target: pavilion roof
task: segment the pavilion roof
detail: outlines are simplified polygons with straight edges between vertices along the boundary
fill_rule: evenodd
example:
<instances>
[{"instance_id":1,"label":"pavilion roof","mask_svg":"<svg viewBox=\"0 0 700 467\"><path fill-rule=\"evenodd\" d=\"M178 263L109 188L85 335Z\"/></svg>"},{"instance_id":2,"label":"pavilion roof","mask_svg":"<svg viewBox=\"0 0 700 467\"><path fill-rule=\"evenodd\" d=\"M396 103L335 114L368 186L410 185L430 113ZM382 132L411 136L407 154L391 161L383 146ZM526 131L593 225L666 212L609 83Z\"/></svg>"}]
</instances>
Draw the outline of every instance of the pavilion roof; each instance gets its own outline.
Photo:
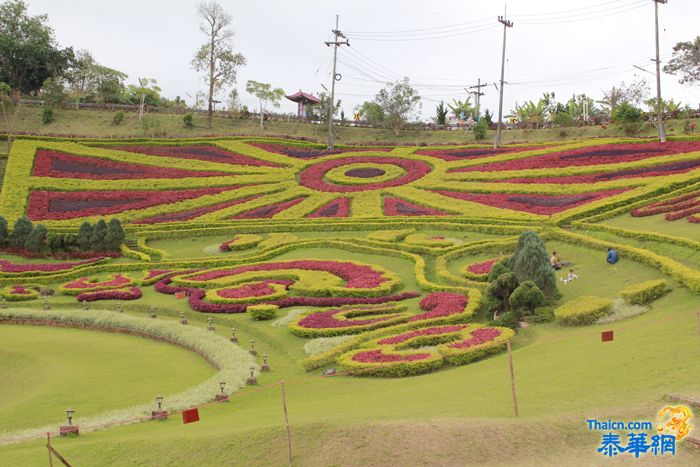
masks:
<instances>
[{"instance_id":1,"label":"pavilion roof","mask_svg":"<svg viewBox=\"0 0 700 467\"><path fill-rule=\"evenodd\" d=\"M286 98L294 102L318 103L321 100L311 94L302 92L300 89L297 93L291 95L287 95Z\"/></svg>"}]
</instances>

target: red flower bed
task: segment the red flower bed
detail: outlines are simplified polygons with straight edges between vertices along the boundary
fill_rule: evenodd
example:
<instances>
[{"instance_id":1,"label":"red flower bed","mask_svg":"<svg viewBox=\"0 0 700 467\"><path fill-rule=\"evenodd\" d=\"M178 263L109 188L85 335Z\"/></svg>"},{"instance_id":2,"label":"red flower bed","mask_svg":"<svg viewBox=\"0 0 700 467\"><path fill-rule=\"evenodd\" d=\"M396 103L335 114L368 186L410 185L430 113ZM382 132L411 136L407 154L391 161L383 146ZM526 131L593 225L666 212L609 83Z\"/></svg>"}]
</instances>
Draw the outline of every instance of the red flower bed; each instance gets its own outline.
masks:
<instances>
[{"instance_id":1,"label":"red flower bed","mask_svg":"<svg viewBox=\"0 0 700 467\"><path fill-rule=\"evenodd\" d=\"M700 223L700 216L691 216L687 218L688 221L692 223Z\"/></svg>"},{"instance_id":2,"label":"red flower bed","mask_svg":"<svg viewBox=\"0 0 700 467\"><path fill-rule=\"evenodd\" d=\"M486 327L477 329L472 332L472 337L462 341L449 344L447 347L459 349L465 349L491 341L502 334L498 329Z\"/></svg>"},{"instance_id":3,"label":"red flower bed","mask_svg":"<svg viewBox=\"0 0 700 467\"><path fill-rule=\"evenodd\" d=\"M116 161L94 157L71 155L45 150L38 150L35 157L33 175L41 177L99 180L136 179L167 179L197 177L228 176L232 174L215 171L196 171L153 166Z\"/></svg>"},{"instance_id":4,"label":"red flower bed","mask_svg":"<svg viewBox=\"0 0 700 467\"><path fill-rule=\"evenodd\" d=\"M279 165L266 161L236 153L227 151L214 146L201 145L179 146L161 146L157 145L139 146L110 146L106 148L154 156L201 160L212 162L249 166L272 167L280 167Z\"/></svg>"},{"instance_id":5,"label":"red flower bed","mask_svg":"<svg viewBox=\"0 0 700 467\"><path fill-rule=\"evenodd\" d=\"M350 212L350 199L344 197L342 198L338 198L326 204L311 214L307 215L308 218L331 218L348 217Z\"/></svg>"},{"instance_id":6,"label":"red flower bed","mask_svg":"<svg viewBox=\"0 0 700 467\"><path fill-rule=\"evenodd\" d=\"M445 190L434 190L435 193L461 200L474 202L494 207L543 215L550 215L601 199L617 195L628 189L618 189L570 195L519 194L507 193L492 193L486 194L443 191Z\"/></svg>"},{"instance_id":7,"label":"red flower bed","mask_svg":"<svg viewBox=\"0 0 700 467\"><path fill-rule=\"evenodd\" d=\"M384 197L384 215L389 216L444 216L449 214L439 210L415 204L398 198L390 197Z\"/></svg>"},{"instance_id":8,"label":"red flower bed","mask_svg":"<svg viewBox=\"0 0 700 467\"><path fill-rule=\"evenodd\" d=\"M133 224L150 224L170 222L180 222L193 219L208 213L224 209L235 205L240 204L257 199L264 195L256 195L212 205L188 210L175 212L146 218L134 221ZM256 185L248 185L252 187Z\"/></svg>"},{"instance_id":9,"label":"red flower bed","mask_svg":"<svg viewBox=\"0 0 700 467\"><path fill-rule=\"evenodd\" d=\"M63 289L74 290L78 290L83 289L88 290L98 288L119 288L133 283L131 279L120 274L116 274L112 280L103 282L89 282L90 278L88 277L84 277L62 286Z\"/></svg>"},{"instance_id":10,"label":"red flower bed","mask_svg":"<svg viewBox=\"0 0 700 467\"><path fill-rule=\"evenodd\" d=\"M238 214L230 218L232 219L255 219L270 218L277 214L298 204L303 201L306 197L300 197L288 201L267 206L260 207Z\"/></svg>"},{"instance_id":11,"label":"red flower bed","mask_svg":"<svg viewBox=\"0 0 700 467\"><path fill-rule=\"evenodd\" d=\"M403 361L408 362L427 359L431 357L431 354L427 353L417 353L405 355L389 354L384 354L381 349L373 350L355 353L352 358L353 361L365 363L390 363Z\"/></svg>"},{"instance_id":12,"label":"red flower bed","mask_svg":"<svg viewBox=\"0 0 700 467\"><path fill-rule=\"evenodd\" d=\"M78 302L90 302L102 300L135 300L141 298L142 294L141 290L137 287L130 287L126 289L111 290L91 292L86 292L78 294L76 298Z\"/></svg>"},{"instance_id":13,"label":"red flower bed","mask_svg":"<svg viewBox=\"0 0 700 467\"><path fill-rule=\"evenodd\" d=\"M481 262L471 264L467 267L467 271L474 274L480 275L484 275L489 274L493 267L493 265L500 261L500 258L494 258L496 259L491 259Z\"/></svg>"},{"instance_id":14,"label":"red flower bed","mask_svg":"<svg viewBox=\"0 0 700 467\"><path fill-rule=\"evenodd\" d=\"M19 295L27 295L32 293L32 292L23 286L19 285L13 285L15 286L10 286L10 291L12 294Z\"/></svg>"},{"instance_id":15,"label":"red flower bed","mask_svg":"<svg viewBox=\"0 0 700 467\"><path fill-rule=\"evenodd\" d=\"M464 295L447 292L434 292L422 299L419 305L422 310L426 311L426 313L419 314L412 317L409 321L419 321L448 316L464 312L468 302L468 297Z\"/></svg>"},{"instance_id":16,"label":"red flower bed","mask_svg":"<svg viewBox=\"0 0 700 467\"><path fill-rule=\"evenodd\" d=\"M315 190L327 192L358 192L404 185L419 179L431 172L432 168L426 163L421 161L404 159L393 157L346 157L346 158L323 161L313 165L302 171L299 175L299 184ZM324 179L326 173L332 169L350 164L369 163L388 164L401 167L406 173L394 179L383 182L371 183L356 185L340 185L329 182Z\"/></svg>"},{"instance_id":17,"label":"red flower bed","mask_svg":"<svg viewBox=\"0 0 700 467\"><path fill-rule=\"evenodd\" d=\"M276 292L269 284L278 284L287 287L291 285L294 282L290 280L266 280L259 282L250 284L246 284L239 287L223 289L217 291L217 295L223 298L232 299L239 299L266 296Z\"/></svg>"},{"instance_id":18,"label":"red flower bed","mask_svg":"<svg viewBox=\"0 0 700 467\"><path fill-rule=\"evenodd\" d=\"M658 156L692 152L700 150L700 142L694 141L690 142L641 143L629 144L616 144L594 147L589 147L525 158L449 170L448 173L461 172L470 172L475 171L486 172L516 170L524 170L578 166L584 166L630 162Z\"/></svg>"},{"instance_id":19,"label":"red flower bed","mask_svg":"<svg viewBox=\"0 0 700 467\"><path fill-rule=\"evenodd\" d=\"M602 182L621 179L653 177L687 172L700 166L700 159L696 160L684 161L670 163L652 167L648 167L633 169L620 170L598 174L576 175L560 177L516 178L490 180L490 182L499 183L552 184L564 184L591 183Z\"/></svg>"},{"instance_id":20,"label":"red flower bed","mask_svg":"<svg viewBox=\"0 0 700 467\"><path fill-rule=\"evenodd\" d=\"M696 191L691 193L676 197L672 199L660 202L650 204L640 208L634 209L630 214L635 217L643 217L655 215L663 213L667 213L666 220L673 220L695 214L694 210L700 206L700 191Z\"/></svg>"},{"instance_id":21,"label":"red flower bed","mask_svg":"<svg viewBox=\"0 0 700 467\"><path fill-rule=\"evenodd\" d=\"M545 146L533 146L531 147L512 147L495 149L491 147L469 148L454 149L424 150L418 151L414 154L436 157L446 161L456 161L488 157L505 153L522 152L545 148Z\"/></svg>"},{"instance_id":22,"label":"red flower bed","mask_svg":"<svg viewBox=\"0 0 700 467\"><path fill-rule=\"evenodd\" d=\"M212 195L241 188L237 186L199 189L163 191L133 191L129 190L119 191L42 191L34 190L30 192L27 215L32 220L61 220L92 216L107 215L130 210L138 210L160 205L166 205L180 201L198 198L208 195Z\"/></svg>"},{"instance_id":23,"label":"red flower bed","mask_svg":"<svg viewBox=\"0 0 700 467\"><path fill-rule=\"evenodd\" d=\"M362 319L353 318L347 319L337 319L335 315L348 311L341 309L333 309L327 311L310 314L302 319L297 323L300 327L312 329L325 329L364 326L390 320L395 318L395 314L372 318Z\"/></svg>"},{"instance_id":24,"label":"red flower bed","mask_svg":"<svg viewBox=\"0 0 700 467\"><path fill-rule=\"evenodd\" d=\"M378 342L381 345L395 345L420 336L424 336L439 335L459 332L471 325L467 324L463 324L461 325L452 325L432 327L428 328L411 331L387 338L383 339Z\"/></svg>"},{"instance_id":25,"label":"red flower bed","mask_svg":"<svg viewBox=\"0 0 700 467\"><path fill-rule=\"evenodd\" d=\"M368 265L361 265L348 262L312 260L296 260L298 261L276 262L249 265L203 272L198 275L193 275L187 279L200 282L205 282L227 276L233 276L247 272L256 271L284 271L290 269L298 269L312 271L323 271L331 273L341 278L346 282L345 288L372 289L387 281L381 272Z\"/></svg>"},{"instance_id":26,"label":"red flower bed","mask_svg":"<svg viewBox=\"0 0 700 467\"><path fill-rule=\"evenodd\" d=\"M308 147L298 146L286 146L278 144L254 143L246 143L252 146L262 149L268 152L285 155L286 156L305 159L309 158L313 158L349 152L363 151L384 152L389 152L394 148L382 147L355 147L330 150L324 149L316 149Z\"/></svg>"},{"instance_id":27,"label":"red flower bed","mask_svg":"<svg viewBox=\"0 0 700 467\"><path fill-rule=\"evenodd\" d=\"M104 257L98 257L83 261L66 263L52 263L40 264L42 263L26 264L14 263L7 260L0 260L0 272L9 273L47 272L66 271L81 266L95 263L101 261Z\"/></svg>"}]
</instances>

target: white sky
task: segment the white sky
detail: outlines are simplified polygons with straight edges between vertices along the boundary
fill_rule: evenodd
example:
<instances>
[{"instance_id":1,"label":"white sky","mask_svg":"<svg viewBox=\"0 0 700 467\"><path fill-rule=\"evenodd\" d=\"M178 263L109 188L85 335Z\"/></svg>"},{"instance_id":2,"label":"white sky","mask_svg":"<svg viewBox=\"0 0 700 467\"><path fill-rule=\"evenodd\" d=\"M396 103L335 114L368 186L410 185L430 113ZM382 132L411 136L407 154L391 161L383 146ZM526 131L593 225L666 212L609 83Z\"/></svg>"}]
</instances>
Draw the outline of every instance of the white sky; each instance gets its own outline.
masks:
<instances>
[{"instance_id":1,"label":"white sky","mask_svg":"<svg viewBox=\"0 0 700 467\"><path fill-rule=\"evenodd\" d=\"M478 78L491 84L499 79L503 28L496 20L504 11L504 3L482 0L360 0L250 1L220 0L220 4L233 15L234 48L245 55L249 64L239 72L237 86L244 104L255 107L257 102L244 92L247 79L272 83L290 94L299 90L316 93L329 86L332 51L322 43L330 39L336 13L340 15L340 29L348 35L351 47L340 48L338 70L343 76L336 89L348 119L354 107L375 95L387 79L408 76L423 96L423 118L433 117L436 101L466 97L465 86L475 84ZM510 0L506 9L515 26L508 30L505 97L504 114L526 99L536 100L546 91L554 91L558 100L565 101L574 93L585 93L598 100L603 90L641 76L647 77L655 95L655 77L633 68L634 63L653 72L654 40L654 0ZM196 91L205 89L204 83L190 67L191 58L205 38L198 29L195 0L28 0L31 14L46 13L61 45L90 50L99 63L128 73L130 83L141 77L156 77L166 97L182 96L191 104ZM671 0L660 8L660 39L662 60L669 58L675 42L692 40L699 34L700 0ZM663 97L700 107L700 87L680 86L674 77L663 74L662 81ZM481 106L497 111L498 92L490 85ZM295 112L297 104L284 100L280 111Z\"/></svg>"}]
</instances>

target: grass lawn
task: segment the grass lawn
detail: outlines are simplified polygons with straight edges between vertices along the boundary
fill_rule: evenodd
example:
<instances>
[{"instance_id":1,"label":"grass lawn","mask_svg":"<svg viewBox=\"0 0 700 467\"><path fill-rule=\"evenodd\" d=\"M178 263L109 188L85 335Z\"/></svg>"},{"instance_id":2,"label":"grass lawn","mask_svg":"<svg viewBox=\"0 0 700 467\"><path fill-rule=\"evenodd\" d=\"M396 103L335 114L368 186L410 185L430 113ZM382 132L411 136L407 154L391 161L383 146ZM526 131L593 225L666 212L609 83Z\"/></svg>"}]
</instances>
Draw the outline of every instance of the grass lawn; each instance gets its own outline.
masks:
<instances>
[{"instance_id":1,"label":"grass lawn","mask_svg":"<svg viewBox=\"0 0 700 467\"><path fill-rule=\"evenodd\" d=\"M646 217L633 217L629 213L601 222L604 224L630 230L654 232L673 236L691 238L689 239L700 240L700 226L689 222L685 219L680 219L673 221L665 220L664 214L660 214Z\"/></svg>"},{"instance_id":2,"label":"grass lawn","mask_svg":"<svg viewBox=\"0 0 700 467\"><path fill-rule=\"evenodd\" d=\"M9 431L65 421L65 408L75 407L77 419L113 409L148 403L159 393L167 396L197 384L214 374L214 368L196 354L173 346L138 337L112 334L104 332L32 326L2 325L0 331L0 373L4 376L0 381L0 432Z\"/></svg>"}]
</instances>

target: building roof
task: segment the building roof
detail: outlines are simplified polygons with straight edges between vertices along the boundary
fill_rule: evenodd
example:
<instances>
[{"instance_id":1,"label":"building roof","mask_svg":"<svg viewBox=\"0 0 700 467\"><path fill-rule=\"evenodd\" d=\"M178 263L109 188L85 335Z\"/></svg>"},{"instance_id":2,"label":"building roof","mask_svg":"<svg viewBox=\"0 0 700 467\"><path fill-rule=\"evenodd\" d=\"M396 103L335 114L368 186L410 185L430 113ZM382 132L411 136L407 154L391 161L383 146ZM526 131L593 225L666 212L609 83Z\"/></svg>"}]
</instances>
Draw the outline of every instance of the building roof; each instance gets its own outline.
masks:
<instances>
[{"instance_id":1,"label":"building roof","mask_svg":"<svg viewBox=\"0 0 700 467\"><path fill-rule=\"evenodd\" d=\"M305 93L300 90L298 92L292 95L287 95L286 98L294 102L318 103L321 101L316 97L311 94Z\"/></svg>"}]
</instances>

